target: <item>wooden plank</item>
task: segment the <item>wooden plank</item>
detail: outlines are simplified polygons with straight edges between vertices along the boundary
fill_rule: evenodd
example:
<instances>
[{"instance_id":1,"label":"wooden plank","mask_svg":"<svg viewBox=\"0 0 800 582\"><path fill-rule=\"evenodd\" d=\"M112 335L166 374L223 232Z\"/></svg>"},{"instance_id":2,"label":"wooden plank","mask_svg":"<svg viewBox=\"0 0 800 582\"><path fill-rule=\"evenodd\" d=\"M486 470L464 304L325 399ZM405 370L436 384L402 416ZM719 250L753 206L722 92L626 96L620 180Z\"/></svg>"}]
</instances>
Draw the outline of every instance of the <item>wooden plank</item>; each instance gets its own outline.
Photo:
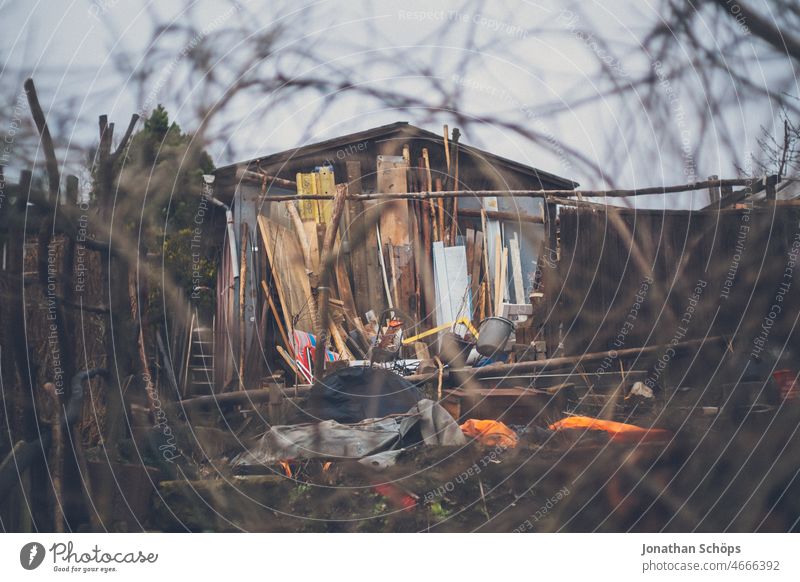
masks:
<instances>
[{"instance_id":1,"label":"wooden plank","mask_svg":"<svg viewBox=\"0 0 800 582\"><path fill-rule=\"evenodd\" d=\"M298 228L296 231L306 258L307 269L314 273L319 273L319 265L320 257L318 237L316 227L320 217L318 200L310 200L304 199L299 201L298 213L302 223L302 233ZM315 195L320 194L319 177L317 173L298 173L296 177L297 191L299 195Z\"/></svg>"},{"instance_id":2,"label":"wooden plank","mask_svg":"<svg viewBox=\"0 0 800 582\"><path fill-rule=\"evenodd\" d=\"M409 213L408 202L404 200L393 200L380 203L380 229L383 244L401 245L410 244L409 225ZM377 165L377 192L389 194L407 192L407 174L408 166L406 161L400 156L378 156Z\"/></svg>"},{"instance_id":3,"label":"wooden plank","mask_svg":"<svg viewBox=\"0 0 800 582\"><path fill-rule=\"evenodd\" d=\"M512 275L514 287L514 299L517 304L524 304L529 302L525 296L522 269L521 264L520 250L518 236L515 231L509 242L509 251Z\"/></svg>"},{"instance_id":4,"label":"wooden plank","mask_svg":"<svg viewBox=\"0 0 800 582\"><path fill-rule=\"evenodd\" d=\"M302 195L313 195L317 194L317 189L315 177L313 173L296 173L297 194ZM303 221L316 221L318 214L318 207L315 200L303 199L299 201L298 212Z\"/></svg>"},{"instance_id":5,"label":"wooden plank","mask_svg":"<svg viewBox=\"0 0 800 582\"><path fill-rule=\"evenodd\" d=\"M320 265L320 260L319 241L317 231L317 223L313 221L303 221L303 229L305 238L308 242L309 250L310 268L312 273L319 273Z\"/></svg>"},{"instance_id":6,"label":"wooden plank","mask_svg":"<svg viewBox=\"0 0 800 582\"><path fill-rule=\"evenodd\" d=\"M311 272L315 272L311 260L311 252L310 245L305 228L294 201L287 201L285 204L288 213L293 225L301 247L304 257L304 261L307 271Z\"/></svg>"},{"instance_id":7,"label":"wooden plank","mask_svg":"<svg viewBox=\"0 0 800 582\"><path fill-rule=\"evenodd\" d=\"M329 323L329 332L336 350L342 360L354 360L353 356L346 346L343 338L343 334L339 326L331 319Z\"/></svg>"},{"instance_id":8,"label":"wooden plank","mask_svg":"<svg viewBox=\"0 0 800 582\"><path fill-rule=\"evenodd\" d=\"M287 229L271 221L264 216L258 216L258 222L281 306L287 331L291 332L295 329L306 332L314 333L315 306L308 277L305 271L302 252L295 237L290 234Z\"/></svg>"},{"instance_id":9,"label":"wooden plank","mask_svg":"<svg viewBox=\"0 0 800 582\"><path fill-rule=\"evenodd\" d=\"M499 272L498 283L499 281L498 290L498 294L496 301L495 315L502 315L502 306L506 298L505 292L507 276L508 260L508 247L503 247Z\"/></svg>"},{"instance_id":10,"label":"wooden plank","mask_svg":"<svg viewBox=\"0 0 800 582\"><path fill-rule=\"evenodd\" d=\"M496 257L496 244L502 245L502 238L501 225L499 221L488 217L488 212L495 212L499 211L498 201L497 197L488 197L481 200L482 207L487 213L484 218L485 224L484 228L485 238L485 243L488 247L487 249L489 257ZM489 263L489 280L496 286L495 280L496 276L495 263ZM497 243L498 239L501 242Z\"/></svg>"},{"instance_id":11,"label":"wooden plank","mask_svg":"<svg viewBox=\"0 0 800 582\"><path fill-rule=\"evenodd\" d=\"M482 229L484 234L483 239L483 279L486 284L485 291L486 295L485 298L489 307L486 311L486 316L491 315L491 310L493 293L489 254L489 243L488 239L489 233L487 229L487 222L486 211L482 208L481 213Z\"/></svg>"},{"instance_id":12,"label":"wooden plank","mask_svg":"<svg viewBox=\"0 0 800 582\"><path fill-rule=\"evenodd\" d=\"M394 287L396 299L396 306L407 314L413 321L407 323L410 325L415 324L419 321L417 305L415 262L413 248L410 244L400 246L393 246L391 252L391 261L394 280Z\"/></svg>"},{"instance_id":13,"label":"wooden plank","mask_svg":"<svg viewBox=\"0 0 800 582\"><path fill-rule=\"evenodd\" d=\"M407 201L395 200L381 205L380 227L381 241L386 250L386 257L388 264L387 272L394 305L410 316L416 324L417 317L416 298L416 277L410 231L411 218ZM408 191L407 183L408 161L401 156L378 156L377 177L377 188L379 192L389 194Z\"/></svg>"},{"instance_id":14,"label":"wooden plank","mask_svg":"<svg viewBox=\"0 0 800 582\"><path fill-rule=\"evenodd\" d=\"M334 175L332 168L324 167L317 172L318 180L318 194L333 196L336 194L336 187ZM333 200L320 200L318 203L318 222L323 223L327 223L331 220L333 204Z\"/></svg>"},{"instance_id":15,"label":"wooden plank","mask_svg":"<svg viewBox=\"0 0 800 582\"><path fill-rule=\"evenodd\" d=\"M357 316L354 297L346 267L345 259L341 254L341 242L337 241L334 247L334 254L336 258L334 264L338 299L342 301L344 310L347 312L349 317L353 318Z\"/></svg>"},{"instance_id":16,"label":"wooden plank","mask_svg":"<svg viewBox=\"0 0 800 582\"><path fill-rule=\"evenodd\" d=\"M364 314L371 310L379 314L387 305L384 294L384 287L382 275L382 261L379 254L379 239L377 233L377 228L380 217L378 203L374 201L368 201L364 203L366 228L365 233L365 249L367 261L368 285L368 292L369 302L365 309L361 308Z\"/></svg>"},{"instance_id":17,"label":"wooden plank","mask_svg":"<svg viewBox=\"0 0 800 582\"><path fill-rule=\"evenodd\" d=\"M467 228L465 236L465 240L466 254L468 270L470 270L470 275L472 266L474 253L474 243L475 233L474 229Z\"/></svg>"}]
</instances>

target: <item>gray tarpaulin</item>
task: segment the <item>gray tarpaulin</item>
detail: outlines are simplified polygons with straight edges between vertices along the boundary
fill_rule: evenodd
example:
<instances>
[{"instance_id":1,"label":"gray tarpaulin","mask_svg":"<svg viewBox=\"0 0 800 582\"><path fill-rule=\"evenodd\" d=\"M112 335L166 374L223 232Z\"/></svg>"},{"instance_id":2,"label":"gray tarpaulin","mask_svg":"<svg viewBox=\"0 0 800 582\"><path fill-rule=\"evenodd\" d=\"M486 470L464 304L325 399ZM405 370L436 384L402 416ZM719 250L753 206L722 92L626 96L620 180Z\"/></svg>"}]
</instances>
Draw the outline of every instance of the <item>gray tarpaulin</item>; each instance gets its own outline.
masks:
<instances>
[{"instance_id":1,"label":"gray tarpaulin","mask_svg":"<svg viewBox=\"0 0 800 582\"><path fill-rule=\"evenodd\" d=\"M406 439L418 431L419 440L430 446L445 446L462 445L466 444L466 438L458 425L451 415L440 405L428 399L423 399L407 412L412 415L403 419L400 429L403 436Z\"/></svg>"},{"instance_id":2,"label":"gray tarpaulin","mask_svg":"<svg viewBox=\"0 0 800 582\"><path fill-rule=\"evenodd\" d=\"M269 465L285 460L318 458L333 459L359 459L382 452L421 443L430 446L454 446L466 444L466 439L455 421L444 408L430 400L422 400L404 416L365 420L356 424L341 424L332 420L311 424L272 427L252 450L238 456L233 462L234 466ZM381 458L381 465L391 464L395 458L391 455Z\"/></svg>"}]
</instances>

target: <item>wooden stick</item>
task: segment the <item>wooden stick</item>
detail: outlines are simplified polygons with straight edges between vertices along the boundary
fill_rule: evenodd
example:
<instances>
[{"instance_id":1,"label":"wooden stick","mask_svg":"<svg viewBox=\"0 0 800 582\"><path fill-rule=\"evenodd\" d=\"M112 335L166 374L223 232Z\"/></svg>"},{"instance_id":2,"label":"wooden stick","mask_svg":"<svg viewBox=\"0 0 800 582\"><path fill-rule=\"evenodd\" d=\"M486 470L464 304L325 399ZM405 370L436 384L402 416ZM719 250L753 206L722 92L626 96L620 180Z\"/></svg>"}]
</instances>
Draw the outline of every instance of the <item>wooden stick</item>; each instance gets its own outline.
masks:
<instances>
[{"instance_id":1,"label":"wooden stick","mask_svg":"<svg viewBox=\"0 0 800 582\"><path fill-rule=\"evenodd\" d=\"M503 306L503 274L502 270L503 261L503 257L508 257L505 252L505 248L499 234L494 236L494 299L493 312L495 316L500 315L500 311Z\"/></svg>"},{"instance_id":2,"label":"wooden stick","mask_svg":"<svg viewBox=\"0 0 800 582\"><path fill-rule=\"evenodd\" d=\"M201 408L243 405L247 405L252 403L269 402L271 390L270 388L262 388L212 395L200 396L184 400L177 403L173 403L168 406L189 410ZM310 388L301 388L300 393L302 394L307 393Z\"/></svg>"},{"instance_id":3,"label":"wooden stick","mask_svg":"<svg viewBox=\"0 0 800 582\"><path fill-rule=\"evenodd\" d=\"M426 189L429 193L433 188L433 184L430 166L429 154L427 148L422 148L422 154L426 176ZM433 204L429 200L428 204L433 226L433 241L436 242L441 240L437 223L436 211Z\"/></svg>"},{"instance_id":4,"label":"wooden stick","mask_svg":"<svg viewBox=\"0 0 800 582\"><path fill-rule=\"evenodd\" d=\"M451 178L451 161L448 126L446 123L443 127L443 134L444 132L443 142L446 164L446 176L444 180L445 187L452 188ZM449 227L443 235L443 239L446 246L451 246L452 244L451 230ZM448 210L457 199L453 199L452 202L444 201L445 210ZM439 189L444 191L444 186Z\"/></svg>"},{"instance_id":5,"label":"wooden stick","mask_svg":"<svg viewBox=\"0 0 800 582\"><path fill-rule=\"evenodd\" d=\"M330 336L333 340L334 345L342 360L351 360L355 359L352 354L346 346L344 341L339 332L339 329L336 323L331 318L330 320L328 328Z\"/></svg>"},{"instance_id":6,"label":"wooden stick","mask_svg":"<svg viewBox=\"0 0 800 582\"><path fill-rule=\"evenodd\" d=\"M332 251L334 242L347 198L347 187L338 188L334 199L331 219L326 228L322 252L323 261L321 265L320 284L318 288L319 297L318 302L317 341L315 350L314 373L315 379L320 380L324 374L324 367L328 330L330 288L329 286L335 258Z\"/></svg>"},{"instance_id":7,"label":"wooden stick","mask_svg":"<svg viewBox=\"0 0 800 582\"><path fill-rule=\"evenodd\" d=\"M595 352L574 356L559 357L535 361L528 361L511 364L492 364L478 368L466 368L445 370L445 377L452 373L457 374L462 374L476 378L481 378L499 376L509 376L515 374L532 374L547 368L555 369L595 361L602 360L607 357L616 358L623 358L656 354L665 349L665 344L645 347L630 348L614 351ZM694 340L690 340L670 346L677 351L687 351L696 350L704 346L716 344L727 341L722 335ZM405 376L405 379L411 382L423 382L437 379L437 372Z\"/></svg>"},{"instance_id":8,"label":"wooden stick","mask_svg":"<svg viewBox=\"0 0 800 582\"><path fill-rule=\"evenodd\" d=\"M290 367L294 373L297 378L301 378L295 362L284 349L280 346L276 346L276 350L277 350L279 354Z\"/></svg>"},{"instance_id":9,"label":"wooden stick","mask_svg":"<svg viewBox=\"0 0 800 582\"><path fill-rule=\"evenodd\" d=\"M634 189L594 190L572 190L566 189L540 190L511 190L501 191L489 190L432 192L429 187L428 191L419 193L373 193L354 196L353 200L367 200L380 199L384 200L399 199L431 199L461 197L468 198L499 197L526 197L535 198L548 197L552 198L605 197L621 197L678 193L706 189L710 187L749 186L759 183L763 178L756 179L724 179L672 186L663 186ZM270 201L298 200L306 199L313 200L331 199L331 195L266 195Z\"/></svg>"},{"instance_id":10,"label":"wooden stick","mask_svg":"<svg viewBox=\"0 0 800 582\"><path fill-rule=\"evenodd\" d=\"M398 292L396 262L395 260L394 245L386 245L386 250L389 262L388 270L390 282L390 289L394 306L400 305Z\"/></svg>"},{"instance_id":11,"label":"wooden stick","mask_svg":"<svg viewBox=\"0 0 800 582\"><path fill-rule=\"evenodd\" d=\"M444 221L445 210L444 207L444 198L437 198L438 216L438 227L440 235L440 240L447 244L448 235L448 231L445 230ZM442 190L442 182L440 178L436 178L435 185L437 192Z\"/></svg>"},{"instance_id":12,"label":"wooden stick","mask_svg":"<svg viewBox=\"0 0 800 582\"><path fill-rule=\"evenodd\" d=\"M453 158L454 174L452 189L456 191L459 189L459 145L460 132L457 128L453 128L453 138L454 154ZM454 245L457 237L458 223L458 198L454 198L453 203L452 218L450 234L450 244Z\"/></svg>"},{"instance_id":13,"label":"wooden stick","mask_svg":"<svg viewBox=\"0 0 800 582\"><path fill-rule=\"evenodd\" d=\"M263 180L270 183L269 185L273 184L280 187L291 189L297 189L297 182L295 181L282 178L272 175L266 173L259 168L259 172L263 178Z\"/></svg>"},{"instance_id":14,"label":"wooden stick","mask_svg":"<svg viewBox=\"0 0 800 582\"><path fill-rule=\"evenodd\" d=\"M495 315L502 315L502 306L506 299L506 293L508 285L507 283L509 252L508 247L503 247L501 266L500 281L501 282L500 303Z\"/></svg>"},{"instance_id":15,"label":"wooden stick","mask_svg":"<svg viewBox=\"0 0 800 582\"><path fill-rule=\"evenodd\" d=\"M487 281L482 281L480 285L479 292L479 298L478 302L479 308L479 315L478 320L481 321L486 317L486 313L487 293Z\"/></svg>"},{"instance_id":16,"label":"wooden stick","mask_svg":"<svg viewBox=\"0 0 800 582\"><path fill-rule=\"evenodd\" d=\"M443 139L445 155L446 159L446 166L448 175L450 174L451 164L451 159L449 147L449 137L448 135L449 131L448 126L446 123L443 127L443 131L444 135Z\"/></svg>"}]
</instances>

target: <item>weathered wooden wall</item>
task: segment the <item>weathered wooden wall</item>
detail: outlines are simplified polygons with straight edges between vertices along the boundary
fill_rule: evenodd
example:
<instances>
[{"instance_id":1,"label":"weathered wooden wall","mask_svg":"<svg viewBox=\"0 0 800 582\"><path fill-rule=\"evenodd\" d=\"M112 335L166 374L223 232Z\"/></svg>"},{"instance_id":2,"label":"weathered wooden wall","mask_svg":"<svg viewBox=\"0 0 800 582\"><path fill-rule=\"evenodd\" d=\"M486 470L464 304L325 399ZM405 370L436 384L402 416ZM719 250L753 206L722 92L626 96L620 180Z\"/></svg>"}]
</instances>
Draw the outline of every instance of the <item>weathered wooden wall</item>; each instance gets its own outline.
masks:
<instances>
[{"instance_id":1,"label":"weathered wooden wall","mask_svg":"<svg viewBox=\"0 0 800 582\"><path fill-rule=\"evenodd\" d=\"M784 341L796 324L800 281L792 280L800 271L793 263L800 241L800 206L786 206L715 212L617 210L612 213L597 209L564 207L560 209L560 255L556 270L559 288L545 290L557 298L553 322L560 327L565 350L569 354L666 342L677 336L687 339L723 334L736 337L738 342L751 342L759 336L762 325L776 303L780 312L768 322L770 342Z\"/></svg>"}]
</instances>

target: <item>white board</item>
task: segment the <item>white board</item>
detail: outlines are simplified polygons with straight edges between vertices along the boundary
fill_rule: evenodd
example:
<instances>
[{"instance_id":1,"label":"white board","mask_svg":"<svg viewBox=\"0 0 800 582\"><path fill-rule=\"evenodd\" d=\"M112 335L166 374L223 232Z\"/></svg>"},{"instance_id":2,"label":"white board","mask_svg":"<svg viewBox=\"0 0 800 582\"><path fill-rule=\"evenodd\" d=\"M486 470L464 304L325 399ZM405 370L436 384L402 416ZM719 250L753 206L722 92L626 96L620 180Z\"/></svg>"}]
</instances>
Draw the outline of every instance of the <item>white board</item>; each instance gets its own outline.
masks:
<instances>
[{"instance_id":1,"label":"white board","mask_svg":"<svg viewBox=\"0 0 800 582\"><path fill-rule=\"evenodd\" d=\"M471 318L472 309L470 293L470 282L467 268L466 251L465 246L444 247L443 242L433 242L433 249L436 309L434 311L436 325L442 325L456 320L461 317Z\"/></svg>"}]
</instances>

